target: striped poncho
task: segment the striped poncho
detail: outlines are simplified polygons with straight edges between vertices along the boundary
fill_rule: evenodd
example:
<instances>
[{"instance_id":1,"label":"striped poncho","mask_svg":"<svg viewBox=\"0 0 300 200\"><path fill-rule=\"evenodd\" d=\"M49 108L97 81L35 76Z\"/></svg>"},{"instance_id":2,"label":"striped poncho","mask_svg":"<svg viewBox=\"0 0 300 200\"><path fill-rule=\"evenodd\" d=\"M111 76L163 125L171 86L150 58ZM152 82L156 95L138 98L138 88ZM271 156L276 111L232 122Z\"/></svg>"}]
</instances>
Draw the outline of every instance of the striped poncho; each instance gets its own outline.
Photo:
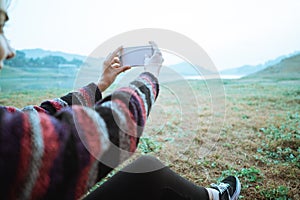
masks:
<instances>
[{"instance_id":1,"label":"striped poncho","mask_svg":"<svg viewBox=\"0 0 300 200\"><path fill-rule=\"evenodd\" d=\"M131 155L135 150L145 125L146 119L159 91L157 79L151 74L146 72L141 75L127 87L118 89L109 96L103 99L97 86L93 83L86 86L76 92L70 93L60 98L43 102L40 106L28 106L21 110L11 107L0 107L0 199L78 199L84 195L90 187L105 176L115 167Z\"/></svg>"}]
</instances>

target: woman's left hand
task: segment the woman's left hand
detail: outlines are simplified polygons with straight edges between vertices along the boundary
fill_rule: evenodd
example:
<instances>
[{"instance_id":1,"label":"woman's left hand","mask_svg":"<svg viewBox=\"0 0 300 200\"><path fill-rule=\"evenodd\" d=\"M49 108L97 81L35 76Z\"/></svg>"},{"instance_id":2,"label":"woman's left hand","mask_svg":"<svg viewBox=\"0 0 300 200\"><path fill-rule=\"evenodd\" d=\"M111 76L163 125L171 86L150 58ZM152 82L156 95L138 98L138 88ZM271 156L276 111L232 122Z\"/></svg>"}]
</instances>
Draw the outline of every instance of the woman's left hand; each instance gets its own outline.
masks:
<instances>
[{"instance_id":1,"label":"woman's left hand","mask_svg":"<svg viewBox=\"0 0 300 200\"><path fill-rule=\"evenodd\" d=\"M131 68L130 66L121 66L120 60L119 59L119 55L123 47L121 46L114 51L114 52L109 54L106 58L103 64L103 69L102 74L98 83L98 87L101 92L102 92L108 88L114 81L118 75L122 72L124 72Z\"/></svg>"}]
</instances>

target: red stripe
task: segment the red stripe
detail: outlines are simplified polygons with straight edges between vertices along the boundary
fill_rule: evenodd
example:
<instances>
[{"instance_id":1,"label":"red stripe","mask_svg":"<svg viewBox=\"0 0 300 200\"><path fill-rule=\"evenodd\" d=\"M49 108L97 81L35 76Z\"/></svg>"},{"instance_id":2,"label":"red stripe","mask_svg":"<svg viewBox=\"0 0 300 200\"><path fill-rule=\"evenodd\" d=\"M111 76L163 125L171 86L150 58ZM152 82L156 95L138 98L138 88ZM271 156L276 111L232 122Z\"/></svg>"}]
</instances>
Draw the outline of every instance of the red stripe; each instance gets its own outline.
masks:
<instances>
[{"instance_id":1,"label":"red stripe","mask_svg":"<svg viewBox=\"0 0 300 200\"><path fill-rule=\"evenodd\" d=\"M54 107L56 111L59 111L62 107L62 106L59 102L52 100L48 101L50 102L53 107Z\"/></svg>"},{"instance_id":2,"label":"red stripe","mask_svg":"<svg viewBox=\"0 0 300 200\"><path fill-rule=\"evenodd\" d=\"M99 131L94 121L86 112L81 106L73 106L73 110L75 111L76 121L80 127L80 128L83 132L78 134L83 134L83 137L80 139L84 139L86 141L83 141L86 148L88 148L89 152L94 156L97 158L99 158L102 149L100 141L100 137L103 133L97 132ZM99 115L96 113L95 113L95 114Z\"/></svg>"},{"instance_id":3,"label":"red stripe","mask_svg":"<svg viewBox=\"0 0 300 200\"><path fill-rule=\"evenodd\" d=\"M59 147L59 141L58 136L52 123L51 120L50 116L47 115L43 113L39 114L42 133L42 134L44 145L44 153L42 159L42 163L41 167L39 171L39 175L36 182L34 187L33 188L31 199L40 199L46 192L49 186L50 181L49 172L58 153Z\"/></svg>"},{"instance_id":4,"label":"red stripe","mask_svg":"<svg viewBox=\"0 0 300 200\"><path fill-rule=\"evenodd\" d=\"M9 106L7 106L5 107L8 112L14 113L16 110L16 108Z\"/></svg>"},{"instance_id":5,"label":"red stripe","mask_svg":"<svg viewBox=\"0 0 300 200\"><path fill-rule=\"evenodd\" d=\"M137 93L132 88L128 88L129 87L125 88L120 88L119 91L122 91L127 92L134 96L138 101L140 105L142 112L143 121L147 120L146 119L146 114L145 105L143 101Z\"/></svg>"},{"instance_id":6,"label":"red stripe","mask_svg":"<svg viewBox=\"0 0 300 200\"><path fill-rule=\"evenodd\" d=\"M42 113L47 113L44 109L38 106L34 106L34 108L37 112Z\"/></svg>"},{"instance_id":7,"label":"red stripe","mask_svg":"<svg viewBox=\"0 0 300 200\"><path fill-rule=\"evenodd\" d=\"M11 192L10 193L10 199L16 199L18 194L18 192L14 189L21 189L24 184L25 178L27 174L29 168L31 156L32 155L31 142L30 125L28 117L28 115L24 114L23 115L23 133L20 144L21 149L20 154L20 159L17 173L16 178L11 188L12 188Z\"/></svg>"},{"instance_id":8,"label":"red stripe","mask_svg":"<svg viewBox=\"0 0 300 200\"><path fill-rule=\"evenodd\" d=\"M145 76L141 76L141 78L145 80L151 84L153 93L154 93L155 99L157 97L156 94L157 96L156 87L153 83L149 78Z\"/></svg>"},{"instance_id":9,"label":"red stripe","mask_svg":"<svg viewBox=\"0 0 300 200\"><path fill-rule=\"evenodd\" d=\"M103 133L98 132L98 130L94 122L88 114L84 111L82 107L78 106L73 106L75 113L77 126L80 126L80 129L83 131L78 134L82 135L81 139L83 143L88 150L90 154L90 160L88 165L81 171L76 187L75 195L76 199L78 199L88 190L87 185L89 177L89 173L91 169L92 165L96 159L100 157L100 153L102 153L101 145L99 136Z\"/></svg>"},{"instance_id":10,"label":"red stripe","mask_svg":"<svg viewBox=\"0 0 300 200\"><path fill-rule=\"evenodd\" d=\"M85 105L89 107L93 106L93 101L92 103L91 99L89 95L84 88L80 88L82 89L79 89L79 91L84 98L86 102L87 105Z\"/></svg>"},{"instance_id":11,"label":"red stripe","mask_svg":"<svg viewBox=\"0 0 300 200\"><path fill-rule=\"evenodd\" d=\"M137 136L137 127L136 123L132 114L129 110L128 106L122 101L118 99L114 99L113 102L114 102L120 106L122 110L126 117L127 126L129 133L124 133L127 134L128 134L130 137L135 138L134 140L130 139L130 148L129 148L131 152L134 152L136 148L136 143L135 141Z\"/></svg>"},{"instance_id":12,"label":"red stripe","mask_svg":"<svg viewBox=\"0 0 300 200\"><path fill-rule=\"evenodd\" d=\"M93 162L92 160L96 160L92 158L91 159L89 165L87 166L81 171L80 176L79 182L77 183L75 193L75 199L80 199L87 191L88 190L87 185L88 178L90 169Z\"/></svg>"}]
</instances>

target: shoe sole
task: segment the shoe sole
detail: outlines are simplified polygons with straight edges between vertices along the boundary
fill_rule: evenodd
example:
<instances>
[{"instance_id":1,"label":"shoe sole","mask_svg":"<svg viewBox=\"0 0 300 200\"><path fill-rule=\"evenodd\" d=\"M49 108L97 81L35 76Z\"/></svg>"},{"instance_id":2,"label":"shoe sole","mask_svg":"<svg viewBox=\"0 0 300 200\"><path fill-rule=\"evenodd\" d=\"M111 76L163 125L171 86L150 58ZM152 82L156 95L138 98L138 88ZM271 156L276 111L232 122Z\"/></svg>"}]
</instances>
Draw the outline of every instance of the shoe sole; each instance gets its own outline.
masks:
<instances>
[{"instance_id":1,"label":"shoe sole","mask_svg":"<svg viewBox=\"0 0 300 200\"><path fill-rule=\"evenodd\" d=\"M231 198L231 200L237 200L240 194L241 188L241 184L238 178L236 177L235 176L236 182L236 189L234 193Z\"/></svg>"}]
</instances>

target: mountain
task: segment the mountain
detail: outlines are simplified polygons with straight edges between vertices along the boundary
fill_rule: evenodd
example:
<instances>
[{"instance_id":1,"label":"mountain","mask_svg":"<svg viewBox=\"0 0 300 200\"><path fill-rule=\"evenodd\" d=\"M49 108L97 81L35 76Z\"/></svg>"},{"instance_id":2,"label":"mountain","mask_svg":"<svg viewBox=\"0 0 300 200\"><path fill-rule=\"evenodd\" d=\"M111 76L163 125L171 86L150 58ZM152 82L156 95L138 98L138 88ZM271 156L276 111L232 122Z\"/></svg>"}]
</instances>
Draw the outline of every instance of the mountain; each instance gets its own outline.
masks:
<instances>
[{"instance_id":1,"label":"mountain","mask_svg":"<svg viewBox=\"0 0 300 200\"><path fill-rule=\"evenodd\" d=\"M248 75L253 74L260 71L265 69L271 66L275 65L279 63L283 60L287 58L291 57L295 55L299 55L300 53L299 51L294 52L294 53L277 57L276 59L270 60L264 63L256 65L245 65L240 67L228 69L224 70L219 73L222 75L234 75L243 77Z\"/></svg>"},{"instance_id":2,"label":"mountain","mask_svg":"<svg viewBox=\"0 0 300 200\"><path fill-rule=\"evenodd\" d=\"M48 56L59 56L64 58L69 61L74 60L72 59L77 59L82 61L86 59L86 56L79 55L75 54L71 54L63 52L57 51L44 50L39 48L35 49L26 49L20 50L26 54L24 55L28 58L34 58L32 59L39 58L40 58Z\"/></svg>"},{"instance_id":3,"label":"mountain","mask_svg":"<svg viewBox=\"0 0 300 200\"><path fill-rule=\"evenodd\" d=\"M289 79L293 79L300 80L300 53L297 54L283 59L278 63L270 66L261 71L255 73L247 76L244 78L261 78L276 79L280 79L284 80Z\"/></svg>"},{"instance_id":4,"label":"mountain","mask_svg":"<svg viewBox=\"0 0 300 200\"><path fill-rule=\"evenodd\" d=\"M268 66L262 65L264 64L260 64L255 66L251 65L245 65L237 68L229 69L224 70L219 73L222 75L229 75L244 76L257 72L266 68Z\"/></svg>"}]
</instances>

